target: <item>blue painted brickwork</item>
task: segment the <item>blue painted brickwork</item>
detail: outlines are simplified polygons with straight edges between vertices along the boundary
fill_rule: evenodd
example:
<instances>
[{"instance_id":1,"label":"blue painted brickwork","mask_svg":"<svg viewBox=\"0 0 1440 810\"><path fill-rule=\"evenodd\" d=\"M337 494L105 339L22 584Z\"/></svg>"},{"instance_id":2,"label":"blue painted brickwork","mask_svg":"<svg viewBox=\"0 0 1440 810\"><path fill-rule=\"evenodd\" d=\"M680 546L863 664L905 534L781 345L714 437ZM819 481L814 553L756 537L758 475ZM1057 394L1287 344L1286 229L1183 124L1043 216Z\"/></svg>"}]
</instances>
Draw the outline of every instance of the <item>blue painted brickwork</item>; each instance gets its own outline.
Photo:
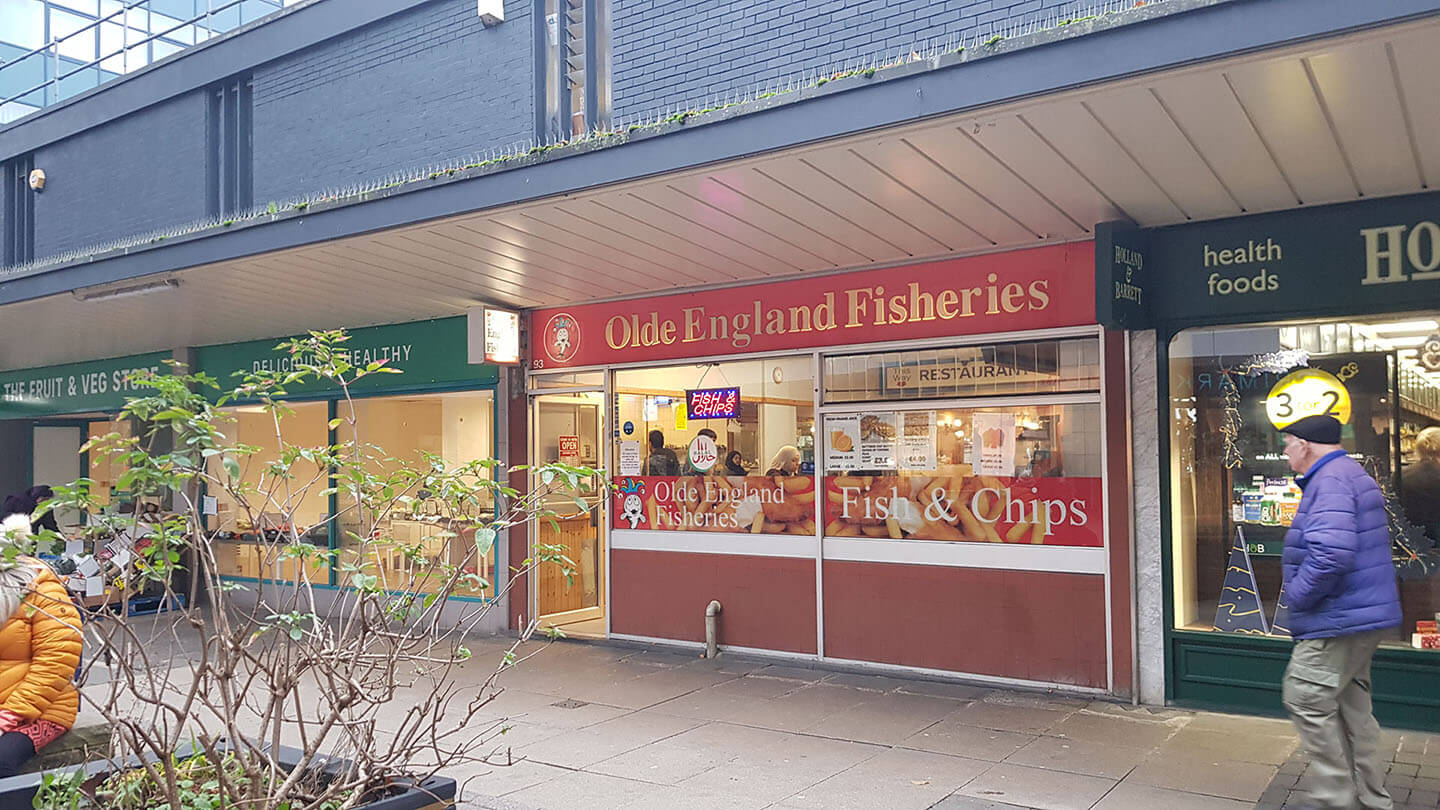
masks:
<instances>
[{"instance_id":1,"label":"blue painted brickwork","mask_svg":"<svg viewBox=\"0 0 1440 810\"><path fill-rule=\"evenodd\" d=\"M1076 8L1075 0L612 0L613 113L618 121L675 107L679 108L835 67L847 61L901 51L949 37L987 36L1011 23Z\"/></svg>"},{"instance_id":2,"label":"blue painted brickwork","mask_svg":"<svg viewBox=\"0 0 1440 810\"><path fill-rule=\"evenodd\" d=\"M489 30L480 22L473 0L439 0L393 17L345 37L254 71L254 199L257 205L349 185L531 139L534 133L534 36L530 0L505 0L506 22Z\"/></svg>"},{"instance_id":3,"label":"blue painted brickwork","mask_svg":"<svg viewBox=\"0 0 1440 810\"><path fill-rule=\"evenodd\" d=\"M95 128L35 151L34 165L47 171L45 190L35 198L35 255L37 259L203 218L205 213L205 126L206 106L204 93L193 93L138 111L104 127Z\"/></svg>"}]
</instances>

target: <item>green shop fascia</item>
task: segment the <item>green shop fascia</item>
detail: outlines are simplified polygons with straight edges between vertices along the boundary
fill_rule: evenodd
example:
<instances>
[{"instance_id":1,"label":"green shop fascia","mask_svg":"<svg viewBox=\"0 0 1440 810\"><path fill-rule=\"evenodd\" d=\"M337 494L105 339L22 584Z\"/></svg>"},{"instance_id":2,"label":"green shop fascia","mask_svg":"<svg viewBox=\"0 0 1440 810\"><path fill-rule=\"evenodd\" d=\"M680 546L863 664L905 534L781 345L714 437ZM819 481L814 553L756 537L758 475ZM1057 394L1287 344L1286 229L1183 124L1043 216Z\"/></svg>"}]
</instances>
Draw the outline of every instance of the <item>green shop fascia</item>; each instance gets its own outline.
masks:
<instances>
[{"instance_id":1,"label":"green shop fascia","mask_svg":"<svg viewBox=\"0 0 1440 810\"><path fill-rule=\"evenodd\" d=\"M28 369L0 372L0 448L8 462L0 472L0 497L40 484L67 483L88 474L88 458L80 451L92 422L111 419L123 408L127 398L144 393L130 382L131 375L138 370L164 371L171 352L152 353Z\"/></svg>"},{"instance_id":2,"label":"green shop fascia","mask_svg":"<svg viewBox=\"0 0 1440 810\"><path fill-rule=\"evenodd\" d=\"M402 373L368 375L349 388L370 441L380 445L388 454L400 456L421 448L450 456L457 452L450 445L462 440L467 449L464 459L497 457L499 432L504 423L500 409L503 398L496 395L501 373L496 365L468 363L466 317L457 317L347 330L352 363L362 365L383 360ZM286 372L294 361L287 351L278 348L285 337L201 347L194 352L196 369L219 379L222 390L235 387L244 373L264 370ZM312 422L320 426L341 415L343 393L331 382L314 382L290 387L286 400L317 411ZM227 572L222 560L222 574L240 581L274 577L240 566ZM326 521L329 529L324 539L333 550L344 545L335 521ZM316 518L338 513L335 495L329 495ZM224 527L223 504L215 504L219 513L209 518ZM465 425L441 425L439 420L468 420ZM336 571L330 570L330 586L337 586ZM331 442L337 439L336 432L325 427ZM248 410L242 402L236 411Z\"/></svg>"},{"instance_id":3,"label":"green shop fascia","mask_svg":"<svg viewBox=\"0 0 1440 810\"><path fill-rule=\"evenodd\" d=\"M293 361L279 346L286 337L275 338L5 372L0 372L0 448L14 461L0 478L0 497L39 483L64 483L90 474L89 460L78 452L93 422L112 419L130 399L146 391L129 383L129 375L138 370L164 371L172 358L217 378L223 391L239 384L238 374L266 369L285 371ZM441 451L461 433L466 456L497 457L502 400L496 393L501 375L496 365L468 363L467 320L464 316L348 330L348 347L357 363L385 360L402 373L372 375L359 380L350 391L360 408L372 404L377 415L390 423L392 436L408 435L403 425L414 420L416 431L435 440L423 449ZM328 421L339 413L341 393L333 384L292 385L288 399L315 413L321 431L309 441L325 442ZM422 420L466 420L462 431L457 425L419 425ZM382 445L388 452L401 453L417 448ZM338 541L332 528L327 539L333 549ZM333 498L325 508L334 515Z\"/></svg>"},{"instance_id":4,"label":"green shop fascia","mask_svg":"<svg viewBox=\"0 0 1440 810\"><path fill-rule=\"evenodd\" d=\"M1294 210L1149 230L1102 227L1096 235L1102 298L1113 293L1129 328L1156 328L1160 460L1160 534L1164 589L1166 697L1175 705L1280 715L1280 682L1291 650L1279 555L1299 491L1283 455L1279 427L1310 413L1333 413L1344 423L1344 447L1368 468L1386 491L1404 621L1374 658L1373 675L1375 714L1387 725L1440 731L1440 649L1417 649L1440 608L1440 526L1424 505L1440 497L1407 482L1406 472L1418 459L1414 438L1420 430L1440 423L1440 196L1436 193ZM1123 273L1136 287L1114 284Z\"/></svg>"}]
</instances>

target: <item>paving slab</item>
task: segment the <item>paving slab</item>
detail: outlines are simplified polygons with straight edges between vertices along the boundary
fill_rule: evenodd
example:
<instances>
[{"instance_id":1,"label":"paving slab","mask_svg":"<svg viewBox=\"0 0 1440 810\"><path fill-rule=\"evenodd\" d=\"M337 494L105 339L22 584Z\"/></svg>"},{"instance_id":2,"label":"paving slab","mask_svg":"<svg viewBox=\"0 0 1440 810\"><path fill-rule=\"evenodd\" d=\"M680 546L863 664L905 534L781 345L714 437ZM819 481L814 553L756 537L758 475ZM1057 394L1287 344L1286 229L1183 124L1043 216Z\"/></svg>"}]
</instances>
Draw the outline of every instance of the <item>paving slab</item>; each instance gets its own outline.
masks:
<instances>
[{"instance_id":1,"label":"paving slab","mask_svg":"<svg viewBox=\"0 0 1440 810\"><path fill-rule=\"evenodd\" d=\"M1254 802L1244 801L1136 784L1128 782L1121 782L1094 806L1093 810L1249 810L1255 806Z\"/></svg>"},{"instance_id":2,"label":"paving slab","mask_svg":"<svg viewBox=\"0 0 1440 810\"><path fill-rule=\"evenodd\" d=\"M998 800L1040 810L1088 810L1116 785L1116 780L1052 771L1007 763L994 766L960 789L960 794L977 798Z\"/></svg>"},{"instance_id":3,"label":"paving slab","mask_svg":"<svg viewBox=\"0 0 1440 810\"><path fill-rule=\"evenodd\" d=\"M918 751L890 749L783 800L776 806L798 810L871 810L882 807L895 810L923 810L932 806L990 768L992 763Z\"/></svg>"},{"instance_id":4,"label":"paving slab","mask_svg":"<svg viewBox=\"0 0 1440 810\"><path fill-rule=\"evenodd\" d=\"M1128 746L1115 743L1106 743L1042 736L1014 753L1004 761L1013 764L1119 780L1131 773L1150 753L1150 749Z\"/></svg>"},{"instance_id":5,"label":"paving slab","mask_svg":"<svg viewBox=\"0 0 1440 810\"><path fill-rule=\"evenodd\" d=\"M1189 754L1206 754L1227 759L1278 766L1286 762L1298 746L1298 739L1292 734L1277 736L1186 727L1180 730L1157 748L1157 755L1163 757L1174 756L1183 757Z\"/></svg>"},{"instance_id":6,"label":"paving slab","mask_svg":"<svg viewBox=\"0 0 1440 810\"><path fill-rule=\"evenodd\" d=\"M1035 734L1046 733L1074 713L1074 709L1061 709L993 702L988 700L973 703L954 712L950 717L959 722L985 728Z\"/></svg>"},{"instance_id":7,"label":"paving slab","mask_svg":"<svg viewBox=\"0 0 1440 810\"><path fill-rule=\"evenodd\" d=\"M1164 743L1184 726L1170 721L1145 719L1124 715L1103 714L1087 710L1078 711L1051 727L1048 732L1053 735L1096 742L1122 741L1132 746L1151 747Z\"/></svg>"},{"instance_id":8,"label":"paving slab","mask_svg":"<svg viewBox=\"0 0 1440 810\"><path fill-rule=\"evenodd\" d=\"M787 739L781 732L722 723L707 723L691 730L667 738L661 743L653 743L604 760L586 769L594 772L663 784L673 785L725 764L748 752L765 748Z\"/></svg>"},{"instance_id":9,"label":"paving slab","mask_svg":"<svg viewBox=\"0 0 1440 810\"><path fill-rule=\"evenodd\" d=\"M730 720L743 711L747 711L756 702L769 700L803 687L803 683L780 679L751 677L747 676L693 691L649 707L649 711L708 720Z\"/></svg>"},{"instance_id":10,"label":"paving slab","mask_svg":"<svg viewBox=\"0 0 1440 810\"><path fill-rule=\"evenodd\" d=\"M1172 751L1164 753L1153 753L1130 774L1126 781L1138 784L1253 802L1266 790L1278 771L1278 766L1228 759L1211 752L1191 752L1177 753Z\"/></svg>"},{"instance_id":11,"label":"paving slab","mask_svg":"<svg viewBox=\"0 0 1440 810\"><path fill-rule=\"evenodd\" d=\"M533 761L565 768L583 769L612 758L683 733L702 725L705 721L645 712L635 712L567 733L563 733L520 748L520 754Z\"/></svg>"},{"instance_id":12,"label":"paving slab","mask_svg":"<svg viewBox=\"0 0 1440 810\"><path fill-rule=\"evenodd\" d=\"M757 701L741 705L727 718L731 722L784 731L798 731L813 726L829 716L859 705L875 695L858 689L813 683L764 701Z\"/></svg>"},{"instance_id":13,"label":"paving slab","mask_svg":"<svg viewBox=\"0 0 1440 810\"><path fill-rule=\"evenodd\" d=\"M514 792L503 797L544 810L555 808L584 808L588 810L620 810L633 807L643 802L658 806L681 807L684 798L672 787L583 771L570 771L560 778Z\"/></svg>"},{"instance_id":14,"label":"paving slab","mask_svg":"<svg viewBox=\"0 0 1440 810\"><path fill-rule=\"evenodd\" d=\"M874 695L858 705L833 713L816 723L803 729L805 733L835 738L887 744L896 744L941 721L955 709L955 704L942 698L892 693Z\"/></svg>"},{"instance_id":15,"label":"paving slab","mask_svg":"<svg viewBox=\"0 0 1440 810\"><path fill-rule=\"evenodd\" d=\"M901 747L995 762L1002 761L1036 740L1038 736L982 728L961 723L952 718L939 722L899 743Z\"/></svg>"},{"instance_id":16,"label":"paving slab","mask_svg":"<svg viewBox=\"0 0 1440 810\"><path fill-rule=\"evenodd\" d=\"M872 745L793 734L788 734L771 744L745 749L722 764L678 783L687 789L715 793L738 793L777 802L804 790L878 755L883 749Z\"/></svg>"}]
</instances>

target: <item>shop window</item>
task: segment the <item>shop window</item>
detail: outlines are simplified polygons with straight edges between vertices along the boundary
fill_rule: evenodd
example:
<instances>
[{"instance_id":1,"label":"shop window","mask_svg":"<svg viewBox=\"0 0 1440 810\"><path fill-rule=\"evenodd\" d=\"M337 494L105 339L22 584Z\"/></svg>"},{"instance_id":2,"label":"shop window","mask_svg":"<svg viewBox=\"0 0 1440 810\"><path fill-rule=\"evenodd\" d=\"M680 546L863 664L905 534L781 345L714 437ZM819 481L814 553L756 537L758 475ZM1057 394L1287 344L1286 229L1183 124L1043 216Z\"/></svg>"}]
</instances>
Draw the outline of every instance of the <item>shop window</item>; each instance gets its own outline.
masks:
<instances>
[{"instance_id":1,"label":"shop window","mask_svg":"<svg viewBox=\"0 0 1440 810\"><path fill-rule=\"evenodd\" d=\"M1435 548L1440 511L1440 463L1428 450L1433 433L1420 440L1423 430L1440 426L1440 362L1440 321L1435 313L1319 323L1261 325L1184 331L1173 339L1169 349L1173 611L1178 629L1288 637L1280 558L1284 537L1302 495L1284 457L1280 427L1312 413L1332 413L1343 423L1342 445L1382 485L1391 519L1392 550L1402 599L1404 625L1395 632L1392 644L1427 643L1417 632L1431 629L1440 605L1440 557Z\"/></svg>"},{"instance_id":2,"label":"shop window","mask_svg":"<svg viewBox=\"0 0 1440 810\"><path fill-rule=\"evenodd\" d=\"M824 427L826 480L825 529L826 536L903 540L1001 542L1041 545L1102 546L1101 497L1102 447L1099 404L1019 404L994 407L911 410L879 410L825 414Z\"/></svg>"},{"instance_id":3,"label":"shop window","mask_svg":"<svg viewBox=\"0 0 1440 810\"><path fill-rule=\"evenodd\" d=\"M255 454L240 459L240 498L223 491L209 493L216 498L215 515L217 570L225 576L298 581L300 560L281 553L293 529L309 544L327 553L314 553L305 565L309 582L329 584L329 501L324 492L329 485L329 471L316 464L300 461L292 464L281 478L271 466L281 459L281 434L286 445L317 448L328 445L328 408L324 402L290 404L291 412L278 420L260 405L226 408L218 426L233 442L258 448ZM210 474L217 477L225 475L218 457L211 461Z\"/></svg>"},{"instance_id":4,"label":"shop window","mask_svg":"<svg viewBox=\"0 0 1440 810\"><path fill-rule=\"evenodd\" d=\"M493 588L495 572L495 548L489 543L482 554L476 543L476 529L493 518L494 503L488 498L463 511L421 489L407 493L417 499L417 508L408 512L398 509L361 516L342 493L337 502L338 561L341 566L358 565L367 573L380 576L381 587L393 591L428 593L447 590L458 595L479 597L494 594L490 588L444 588L449 569L477 575ZM403 466L424 469L426 454L442 458L448 471L494 457L494 398L491 392L466 392L462 393L368 398L353 402L360 435L355 437L347 423L337 429L337 441L346 446L357 440L364 447L375 448L369 472L382 478ZM374 535L365 542L363 555L356 537L362 525L375 527ZM349 407L341 403L341 417Z\"/></svg>"},{"instance_id":5,"label":"shop window","mask_svg":"<svg viewBox=\"0 0 1440 810\"><path fill-rule=\"evenodd\" d=\"M824 402L833 403L887 400L954 398L1006 394L1090 391L1099 389L1099 345L1095 338L924 349L826 357L824 369Z\"/></svg>"},{"instance_id":6,"label":"shop window","mask_svg":"<svg viewBox=\"0 0 1440 810\"><path fill-rule=\"evenodd\" d=\"M812 535L815 530L815 446L814 383L810 356L616 371L616 504L612 512L616 529L698 531Z\"/></svg>"}]
</instances>

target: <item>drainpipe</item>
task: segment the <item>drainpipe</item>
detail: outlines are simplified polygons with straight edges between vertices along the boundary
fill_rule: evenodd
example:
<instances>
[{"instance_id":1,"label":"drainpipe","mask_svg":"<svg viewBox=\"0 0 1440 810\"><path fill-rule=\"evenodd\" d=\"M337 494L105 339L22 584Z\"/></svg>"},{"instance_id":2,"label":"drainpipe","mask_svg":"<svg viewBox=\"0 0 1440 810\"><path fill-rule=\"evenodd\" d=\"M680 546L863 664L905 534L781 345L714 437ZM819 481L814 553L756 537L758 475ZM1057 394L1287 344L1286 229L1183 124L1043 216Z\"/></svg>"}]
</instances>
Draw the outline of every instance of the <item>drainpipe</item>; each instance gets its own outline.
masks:
<instances>
[{"instance_id":1,"label":"drainpipe","mask_svg":"<svg viewBox=\"0 0 1440 810\"><path fill-rule=\"evenodd\" d=\"M722 609L720 602L712 600L705 609L706 659L715 659L718 654L717 629L718 617Z\"/></svg>"}]
</instances>

